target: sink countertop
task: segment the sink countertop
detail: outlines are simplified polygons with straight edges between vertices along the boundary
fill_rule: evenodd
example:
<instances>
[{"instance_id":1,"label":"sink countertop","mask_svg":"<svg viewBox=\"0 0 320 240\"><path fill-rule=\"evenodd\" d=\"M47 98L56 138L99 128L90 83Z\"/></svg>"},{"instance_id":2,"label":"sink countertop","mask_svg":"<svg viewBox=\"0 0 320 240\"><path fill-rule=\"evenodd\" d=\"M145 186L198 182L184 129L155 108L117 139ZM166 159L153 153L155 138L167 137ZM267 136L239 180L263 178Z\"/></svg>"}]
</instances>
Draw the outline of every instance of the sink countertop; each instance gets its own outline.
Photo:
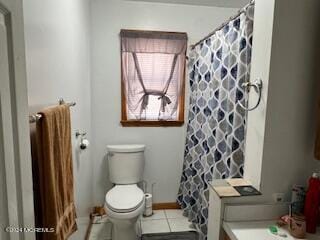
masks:
<instances>
[{"instance_id":1,"label":"sink countertop","mask_svg":"<svg viewBox=\"0 0 320 240\"><path fill-rule=\"evenodd\" d=\"M272 234L269 230L269 226L277 225L275 220L273 221L263 221L241 222L223 222L223 227L226 233L227 233L231 240L247 240L251 239L260 240L298 240L290 235L286 228L279 228L279 233L286 233L288 237L282 237ZM315 235L308 234L305 240L320 240L320 230L319 228L317 234Z\"/></svg>"}]
</instances>

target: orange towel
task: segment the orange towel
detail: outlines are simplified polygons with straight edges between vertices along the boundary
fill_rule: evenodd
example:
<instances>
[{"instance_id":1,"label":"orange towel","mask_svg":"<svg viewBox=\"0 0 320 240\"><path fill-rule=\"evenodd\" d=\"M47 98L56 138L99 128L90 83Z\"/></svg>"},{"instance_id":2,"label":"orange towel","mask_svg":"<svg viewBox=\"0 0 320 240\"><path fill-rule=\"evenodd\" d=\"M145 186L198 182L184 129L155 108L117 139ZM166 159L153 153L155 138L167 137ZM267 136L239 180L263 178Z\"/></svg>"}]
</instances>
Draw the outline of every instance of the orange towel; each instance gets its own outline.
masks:
<instances>
[{"instance_id":1,"label":"orange towel","mask_svg":"<svg viewBox=\"0 0 320 240\"><path fill-rule=\"evenodd\" d=\"M320 100L318 101L317 112L317 124L316 137L314 153L316 159L320 160Z\"/></svg>"},{"instance_id":2,"label":"orange towel","mask_svg":"<svg viewBox=\"0 0 320 240\"><path fill-rule=\"evenodd\" d=\"M42 233L38 234L37 239L48 240L66 240L71 234L77 230L76 219L76 213L74 201L73 171L71 137L71 132L70 111L68 106L64 105L54 107L45 109L41 112L42 118L37 122L36 131L36 146L37 150L33 160L34 180L37 179L35 191L39 190L35 197L36 203L36 217L37 227L54 228L54 233Z\"/></svg>"}]
</instances>

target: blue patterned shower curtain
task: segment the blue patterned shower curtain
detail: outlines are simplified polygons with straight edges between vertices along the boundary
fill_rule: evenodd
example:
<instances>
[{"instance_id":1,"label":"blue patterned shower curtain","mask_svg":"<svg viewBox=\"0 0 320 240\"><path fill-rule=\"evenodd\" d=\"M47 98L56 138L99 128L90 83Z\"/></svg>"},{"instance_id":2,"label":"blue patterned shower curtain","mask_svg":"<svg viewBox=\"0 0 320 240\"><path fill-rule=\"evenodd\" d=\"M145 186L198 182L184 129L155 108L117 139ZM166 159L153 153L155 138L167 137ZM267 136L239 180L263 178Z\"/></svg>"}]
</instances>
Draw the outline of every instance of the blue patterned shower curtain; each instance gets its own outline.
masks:
<instances>
[{"instance_id":1,"label":"blue patterned shower curtain","mask_svg":"<svg viewBox=\"0 0 320 240\"><path fill-rule=\"evenodd\" d=\"M190 53L189 60L190 98L189 113L183 170L178 197L178 201L184 210L184 214L195 224L200 234L200 239L206 239L207 231L209 194L208 183L214 179L219 179L243 177L246 118L246 113L238 103L238 99L246 107L247 101L242 83L249 81L250 75L254 6L250 4L241 15L195 48Z\"/></svg>"}]
</instances>

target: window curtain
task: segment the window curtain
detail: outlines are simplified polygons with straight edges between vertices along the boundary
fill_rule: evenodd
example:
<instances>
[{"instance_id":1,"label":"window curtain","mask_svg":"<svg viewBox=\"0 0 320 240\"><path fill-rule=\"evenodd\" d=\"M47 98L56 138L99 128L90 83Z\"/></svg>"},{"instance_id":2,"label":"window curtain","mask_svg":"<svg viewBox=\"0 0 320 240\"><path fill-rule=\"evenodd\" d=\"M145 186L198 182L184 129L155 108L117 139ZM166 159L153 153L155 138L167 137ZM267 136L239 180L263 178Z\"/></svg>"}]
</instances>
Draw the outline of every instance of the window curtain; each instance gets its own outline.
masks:
<instances>
[{"instance_id":1,"label":"window curtain","mask_svg":"<svg viewBox=\"0 0 320 240\"><path fill-rule=\"evenodd\" d=\"M195 224L200 234L200 240L207 239L209 195L209 183L214 179L236 178L243 176L246 120L246 113L239 105L238 101L247 106L246 94L241 84L250 80L251 57L253 30L254 5L250 5L239 17L229 22L226 26L204 41L190 52L189 72L190 86L190 100L186 142L182 177L178 197L178 201L191 222Z\"/></svg>"},{"instance_id":2,"label":"window curtain","mask_svg":"<svg viewBox=\"0 0 320 240\"><path fill-rule=\"evenodd\" d=\"M177 120L179 111L179 99L182 88L184 74L185 70L185 57L187 45L187 35L183 33L173 33L144 31L122 30L120 34L121 38L122 72L122 78L126 103L127 120Z\"/></svg>"}]
</instances>

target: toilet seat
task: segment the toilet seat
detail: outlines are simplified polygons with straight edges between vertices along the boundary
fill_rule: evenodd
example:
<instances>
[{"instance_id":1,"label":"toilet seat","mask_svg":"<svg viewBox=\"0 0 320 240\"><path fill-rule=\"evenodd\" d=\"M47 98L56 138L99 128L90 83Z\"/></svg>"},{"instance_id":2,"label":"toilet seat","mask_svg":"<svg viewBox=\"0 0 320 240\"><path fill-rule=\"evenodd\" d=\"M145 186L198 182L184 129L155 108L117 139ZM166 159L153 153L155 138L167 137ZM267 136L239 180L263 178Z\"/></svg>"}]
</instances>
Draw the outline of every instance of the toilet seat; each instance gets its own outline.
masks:
<instances>
[{"instance_id":1,"label":"toilet seat","mask_svg":"<svg viewBox=\"0 0 320 240\"><path fill-rule=\"evenodd\" d=\"M117 185L112 188L106 195L105 200L105 202L108 208L115 212L120 213L126 213L134 211L140 207L144 202L144 194L142 190L135 184L131 184L133 185Z\"/></svg>"}]
</instances>

